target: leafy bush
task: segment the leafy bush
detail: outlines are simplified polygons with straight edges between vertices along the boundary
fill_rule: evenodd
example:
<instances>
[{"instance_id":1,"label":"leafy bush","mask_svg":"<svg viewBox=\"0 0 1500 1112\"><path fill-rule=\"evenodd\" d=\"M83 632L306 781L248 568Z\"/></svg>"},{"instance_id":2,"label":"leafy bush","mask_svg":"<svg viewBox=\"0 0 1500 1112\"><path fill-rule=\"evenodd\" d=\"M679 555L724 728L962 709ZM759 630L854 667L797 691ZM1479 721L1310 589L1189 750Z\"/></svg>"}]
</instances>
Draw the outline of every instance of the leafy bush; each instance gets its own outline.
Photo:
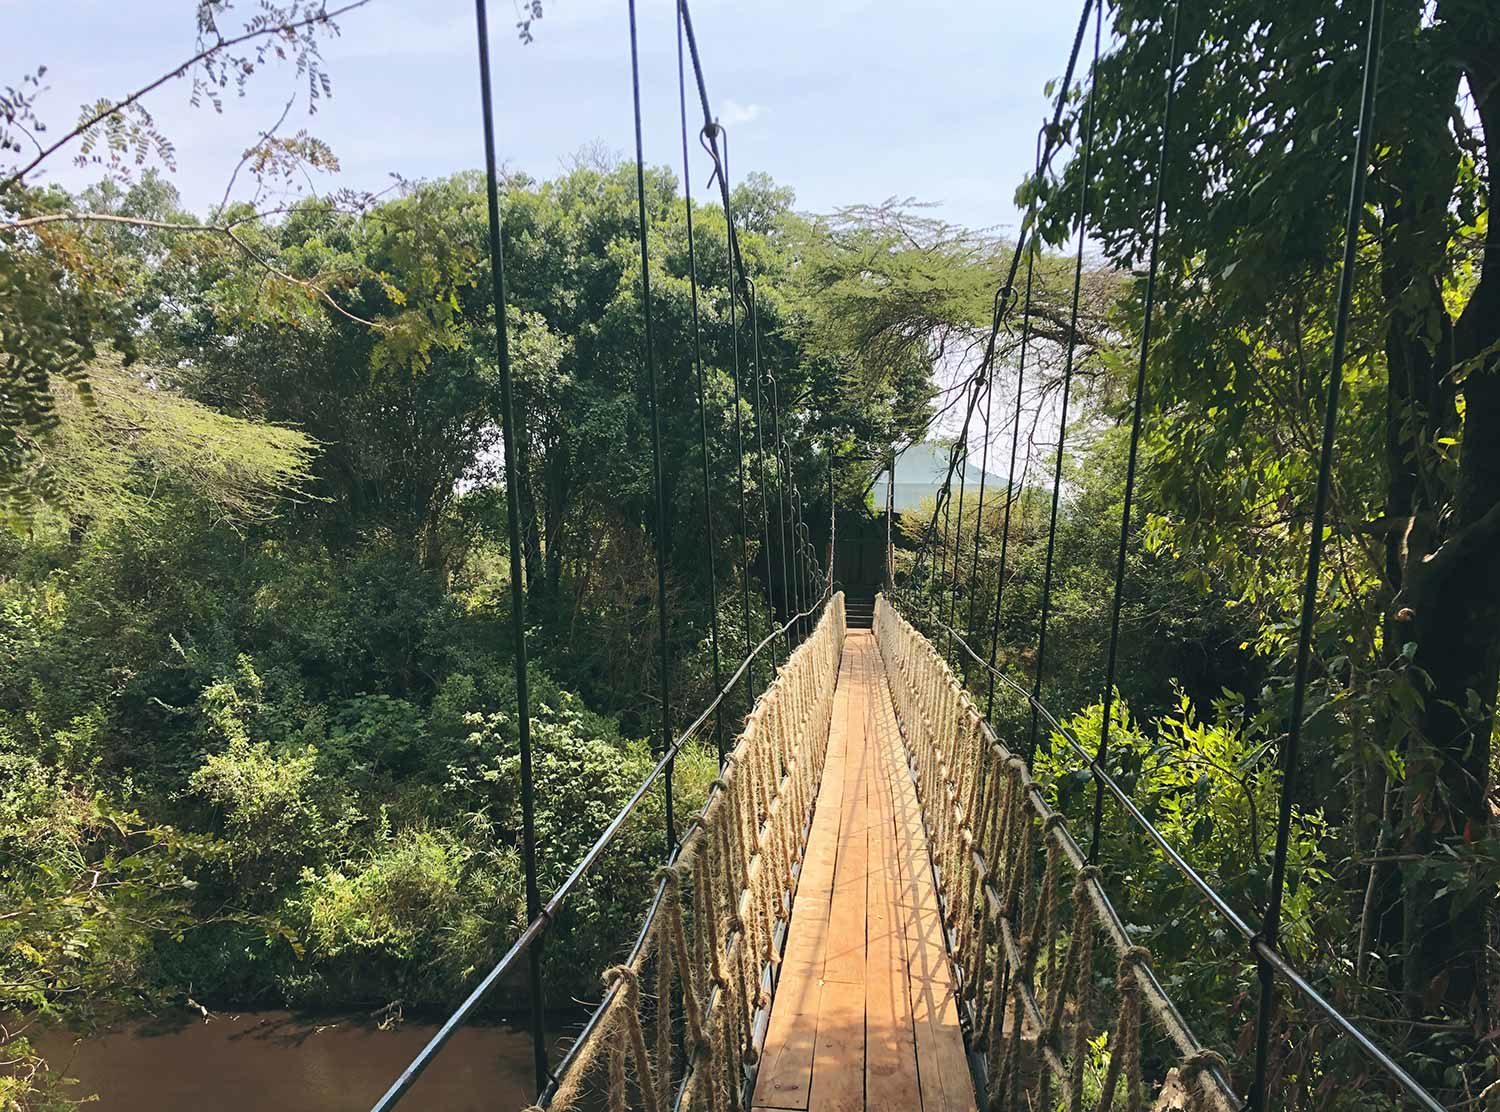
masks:
<instances>
[{"instance_id":1,"label":"leafy bush","mask_svg":"<svg viewBox=\"0 0 1500 1112\"><path fill-rule=\"evenodd\" d=\"M1109 772L1171 845L1248 920L1257 921L1268 888L1280 778L1275 762L1276 751L1238 697L1226 694L1214 703L1211 718L1203 719L1186 695L1179 693L1177 709L1147 726L1133 721L1123 700L1115 699L1107 765ZM1196 892L1124 811L1106 797L1101 845L1105 881L1134 941L1149 947L1161 979L1206 1043L1222 1047L1236 1046L1254 1015L1254 975L1241 939L1204 905ZM1327 831L1320 812L1296 810L1293 816L1283 917L1283 949L1299 962L1313 956L1313 905L1331 880L1322 846ZM1051 787L1076 836L1086 845L1093 817L1093 778L1064 738L1055 733L1035 757L1036 776ZM1062 723L1087 752L1097 750L1102 724L1102 705L1095 703Z\"/></svg>"},{"instance_id":2,"label":"leafy bush","mask_svg":"<svg viewBox=\"0 0 1500 1112\"><path fill-rule=\"evenodd\" d=\"M483 824L475 823L466 842L448 831L412 828L387 836L366 859L303 874L301 891L288 908L305 941L307 961L318 970L323 999L310 999L308 981L291 978L289 997L296 1003L325 1003L329 998L343 1002L357 993L377 1002L397 1000L416 1005L443 1006L462 995L475 971L492 962L525 919L519 855L513 848L495 846Z\"/></svg>"}]
</instances>

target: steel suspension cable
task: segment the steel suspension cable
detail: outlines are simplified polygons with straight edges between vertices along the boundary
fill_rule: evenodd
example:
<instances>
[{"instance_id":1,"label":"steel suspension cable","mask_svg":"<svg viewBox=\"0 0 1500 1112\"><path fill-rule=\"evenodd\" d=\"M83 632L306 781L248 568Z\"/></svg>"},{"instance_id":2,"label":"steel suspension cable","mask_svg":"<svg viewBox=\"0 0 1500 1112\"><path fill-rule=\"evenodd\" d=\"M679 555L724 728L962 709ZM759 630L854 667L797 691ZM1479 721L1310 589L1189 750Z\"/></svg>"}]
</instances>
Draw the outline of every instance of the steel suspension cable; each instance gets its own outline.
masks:
<instances>
[{"instance_id":1,"label":"steel suspension cable","mask_svg":"<svg viewBox=\"0 0 1500 1112\"><path fill-rule=\"evenodd\" d=\"M758 295L753 282L746 278L741 280L749 286L750 317L753 342L752 373L755 384L755 418L763 551L766 577L765 581L771 625L776 625L777 610L774 594L774 577L770 541L770 521L767 491L767 475L765 453L765 418L766 412L760 362L758 311ZM772 678L780 666L777 660L777 645L772 643Z\"/></svg>"},{"instance_id":2,"label":"steel suspension cable","mask_svg":"<svg viewBox=\"0 0 1500 1112\"><path fill-rule=\"evenodd\" d=\"M997 334L1007 317L1014 300L1014 291L1021 253L1029 239L1035 239L1034 224L1029 222L1023 226L1008 268L1007 276L997 292L996 299L1003 309L995 318L988 343L988 354L967 385L968 399L960 437L966 439L980 395L978 387L988 369L994 354ZM1055 142L1060 133L1060 122L1090 16L1096 0L1084 0L1054 109L1050 126L1043 127L1044 145L1032 183L1034 192L1055 151ZM949 499L953 474L957 463L957 453L950 453L949 465L913 568L912 583L917 581L928 549L935 542L938 513Z\"/></svg>"},{"instance_id":3,"label":"steel suspension cable","mask_svg":"<svg viewBox=\"0 0 1500 1112\"><path fill-rule=\"evenodd\" d=\"M645 183L638 43L635 0L628 0L638 197L638 234L642 270L641 285L645 356L648 382L653 484L656 510L655 549L658 597L659 681L661 748L666 753L672 744L671 723L670 655L666 576L668 525L662 470L660 421L650 284L650 261ZM672 765L670 760L664 772L665 824L668 856L676 847Z\"/></svg>"},{"instance_id":4,"label":"steel suspension cable","mask_svg":"<svg viewBox=\"0 0 1500 1112\"><path fill-rule=\"evenodd\" d=\"M1021 339L1017 375L1015 408L1008 467L1006 493L1002 516L1001 545L996 578L996 593L992 612L986 716L992 720L994 711L995 679L1002 600L1005 586L1012 513L1017 491L1016 470L1023 405L1026 361L1031 333L1031 327L1036 249L1034 240L1026 249L1027 256ZM1037 200L1034 190L1028 206L1028 223L1035 221ZM1039 175L1041 165L1042 132L1037 139ZM1028 449L1028 466L1022 473L1020 485L1023 497L1030 454Z\"/></svg>"},{"instance_id":5,"label":"steel suspension cable","mask_svg":"<svg viewBox=\"0 0 1500 1112\"><path fill-rule=\"evenodd\" d=\"M503 459L506 479L514 673L516 692L522 815L522 853L527 919L535 919L542 908L537 875L533 762L527 660L525 574L520 533L519 475L516 447L518 431L515 415L512 368L508 343L507 296L504 266L486 0L476 0L475 6L486 170L488 239L500 390ZM550 1080L547 1049L541 943L528 954L529 1015L537 1093L541 1094ZM392 1085L382 1101L397 1102L416 1077L408 1071Z\"/></svg>"},{"instance_id":6,"label":"steel suspension cable","mask_svg":"<svg viewBox=\"0 0 1500 1112\"><path fill-rule=\"evenodd\" d=\"M791 478L794 547L797 559L794 563L799 610L804 609L810 596L813 557L804 515L805 502L799 487L796 482L790 445L786 447L788 473ZM812 632L805 620L800 626L799 641L806 638Z\"/></svg>"},{"instance_id":7,"label":"steel suspension cable","mask_svg":"<svg viewBox=\"0 0 1500 1112\"><path fill-rule=\"evenodd\" d=\"M1040 700L1045 672L1046 641L1050 614L1057 527L1059 517L1062 475L1065 453L1068 411L1076 352L1084 256L1088 219L1088 177L1093 144L1099 56L1102 33L1102 3L1096 8L1093 55L1089 90L1085 104L1084 135L1080 161L1078 235L1074 271L1069 330L1065 360L1050 517L1044 569L1042 598L1039 616L1038 646L1034 680L1034 695ZM1039 717L1033 704L1026 758L1029 764L1034 758L1038 743Z\"/></svg>"},{"instance_id":8,"label":"steel suspension cable","mask_svg":"<svg viewBox=\"0 0 1500 1112\"><path fill-rule=\"evenodd\" d=\"M801 518L801 494L793 479L791 486L791 530L793 542L793 568L795 597L798 610L802 610L805 597L805 578L807 557L804 542ZM804 625L800 623L796 630L798 642L804 639L806 632ZM790 451L789 446L786 451L788 469L790 473Z\"/></svg>"},{"instance_id":9,"label":"steel suspension cable","mask_svg":"<svg viewBox=\"0 0 1500 1112\"><path fill-rule=\"evenodd\" d=\"M1134 391L1133 408L1115 573L1106 669L1102 699L1103 714L1100 738L1095 760L1102 767L1108 756L1118 659L1118 649L1129 539L1132 526L1132 513L1145 402L1145 388L1151 342L1163 216L1164 193L1169 163L1170 143L1179 61L1180 0L1172 0L1172 15L1162 132L1158 149L1148 270L1143 299L1143 318ZM1097 781L1088 859L1091 864L1097 861L1104 804L1104 786Z\"/></svg>"},{"instance_id":10,"label":"steel suspension cable","mask_svg":"<svg viewBox=\"0 0 1500 1112\"><path fill-rule=\"evenodd\" d=\"M713 684L716 693L722 690L721 664L716 562L717 550L711 503L711 484L707 424L707 400L703 364L688 137L684 47L684 36L680 8L676 19L678 75L685 210L694 362L696 377L702 471L703 520L707 546L710 604L710 630ZM715 743L719 764L723 765L726 753L722 708L716 714Z\"/></svg>"},{"instance_id":11,"label":"steel suspension cable","mask_svg":"<svg viewBox=\"0 0 1500 1112\"><path fill-rule=\"evenodd\" d=\"M830 433L828 439L828 491L828 595L834 594L834 559L838 554L838 510L834 503L834 439Z\"/></svg>"},{"instance_id":12,"label":"steel suspension cable","mask_svg":"<svg viewBox=\"0 0 1500 1112\"><path fill-rule=\"evenodd\" d=\"M953 573L947 611L947 622L951 627L953 617L957 608L957 599L959 588L959 568L962 550L963 516L969 449L966 431L962 447L959 469L959 491L953 533ZM947 654L950 658L953 653L953 641L950 635Z\"/></svg>"},{"instance_id":13,"label":"steel suspension cable","mask_svg":"<svg viewBox=\"0 0 1500 1112\"><path fill-rule=\"evenodd\" d=\"M985 407L983 413L983 444L981 455L979 488L977 494L976 517L971 565L969 607L965 628L969 636L973 636L979 592L979 567L984 511L984 503L990 442L994 389L996 374L992 366L985 394Z\"/></svg>"},{"instance_id":14,"label":"steel suspension cable","mask_svg":"<svg viewBox=\"0 0 1500 1112\"><path fill-rule=\"evenodd\" d=\"M728 277L730 326L733 370L733 397L736 456L738 526L741 556L742 616L747 656L754 641L754 634L751 603L751 572L746 495L745 450L742 409L740 343L738 316L738 296L736 292L736 273L732 258ZM747 676L746 715L751 713L756 698L753 661ZM733 219L728 189L721 191L728 238L733 238ZM679 5L678 16L686 21L686 9Z\"/></svg>"},{"instance_id":15,"label":"steel suspension cable","mask_svg":"<svg viewBox=\"0 0 1500 1112\"><path fill-rule=\"evenodd\" d=\"M892 449L888 458L886 501L885 511L886 517L886 535L885 570L887 589L894 590L895 582L893 534L895 473L896 465L896 453Z\"/></svg>"},{"instance_id":16,"label":"steel suspension cable","mask_svg":"<svg viewBox=\"0 0 1500 1112\"><path fill-rule=\"evenodd\" d=\"M1302 598L1288 733L1282 751L1277 830L1269 899L1259 934L1272 948L1278 947L1293 805L1296 796L1299 750L1301 741L1319 593L1319 580L1327 506L1329 500L1343 369L1358 257L1359 238L1372 136L1385 0L1371 0L1363 64L1361 101L1344 230L1344 241L1315 493ZM1271 1021L1275 1006L1275 971L1268 960L1257 958L1260 985L1254 1079L1250 1103L1253 1112L1265 1112L1266 1098Z\"/></svg>"},{"instance_id":17,"label":"steel suspension cable","mask_svg":"<svg viewBox=\"0 0 1500 1112\"><path fill-rule=\"evenodd\" d=\"M781 551L782 601L787 614L796 612L791 593L790 572L790 537L788 527L789 510L788 506L787 479L784 464L784 443L782 437L778 383L773 372L766 370L763 374L770 387L771 406L770 415L773 459L775 463L777 528ZM788 653L792 648L793 634L788 632ZM757 324L756 344L758 352L759 332Z\"/></svg>"}]
</instances>

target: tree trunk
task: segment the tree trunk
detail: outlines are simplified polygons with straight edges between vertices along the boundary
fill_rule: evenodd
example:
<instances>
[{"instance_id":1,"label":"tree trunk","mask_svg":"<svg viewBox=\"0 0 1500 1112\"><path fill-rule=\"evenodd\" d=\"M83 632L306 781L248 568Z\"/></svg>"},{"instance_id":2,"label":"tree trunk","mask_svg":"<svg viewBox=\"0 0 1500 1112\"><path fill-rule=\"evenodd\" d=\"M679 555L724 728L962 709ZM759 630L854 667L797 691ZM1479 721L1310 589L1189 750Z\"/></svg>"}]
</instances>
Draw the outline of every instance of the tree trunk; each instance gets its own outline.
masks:
<instances>
[{"instance_id":1,"label":"tree trunk","mask_svg":"<svg viewBox=\"0 0 1500 1112\"><path fill-rule=\"evenodd\" d=\"M1412 435L1395 439L1391 463L1393 501L1416 472L1393 635L1417 644L1412 673L1423 699L1408 743L1403 812L1405 849L1426 859L1403 868L1406 949L1403 974L1409 1010L1414 1018L1435 1013L1469 1020L1481 1034L1486 1024L1486 916L1493 893L1482 892L1465 866L1466 850L1489 834L1490 749L1500 668L1500 370L1493 347L1500 341L1500 244L1490 223L1480 281L1458 321L1450 324L1437 282L1443 271L1429 257L1449 246L1444 218L1453 182L1431 164L1413 166L1396 185L1395 229L1386 261L1391 270L1385 296L1391 311L1388 344L1394 399L1406 405L1406 413L1392 413ZM1500 50L1493 22L1470 0L1448 5L1462 47L1490 60L1496 52L1481 49L1486 38ZM1486 137L1495 135L1494 74L1481 75L1463 58ZM1438 434L1457 435L1462 428L1456 487L1435 480L1439 465L1434 448ZM1406 122L1418 157L1431 156L1434 145ZM1426 77L1447 95L1435 64ZM1452 397L1459 391L1464 399L1461 426Z\"/></svg>"},{"instance_id":2,"label":"tree trunk","mask_svg":"<svg viewBox=\"0 0 1500 1112\"><path fill-rule=\"evenodd\" d=\"M517 466L518 499L521 515L520 526L528 596L540 598L545 592L545 579L541 539L541 528L532 478L533 459L532 446L533 433L527 426L526 409L517 399L515 416L516 436L515 454Z\"/></svg>"}]
</instances>

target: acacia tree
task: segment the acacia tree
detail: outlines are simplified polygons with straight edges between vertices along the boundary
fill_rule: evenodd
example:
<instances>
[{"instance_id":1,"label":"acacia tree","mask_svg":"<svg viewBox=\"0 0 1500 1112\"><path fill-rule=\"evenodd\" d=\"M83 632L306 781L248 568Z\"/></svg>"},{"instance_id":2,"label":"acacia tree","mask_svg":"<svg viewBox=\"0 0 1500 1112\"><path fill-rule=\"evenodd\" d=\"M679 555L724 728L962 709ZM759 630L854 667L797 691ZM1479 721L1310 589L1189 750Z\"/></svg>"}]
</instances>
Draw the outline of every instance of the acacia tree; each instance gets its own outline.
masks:
<instances>
[{"instance_id":1,"label":"acacia tree","mask_svg":"<svg viewBox=\"0 0 1500 1112\"><path fill-rule=\"evenodd\" d=\"M1346 797L1312 770L1308 798L1348 811L1370 869L1346 877L1365 914L1360 969L1371 951L1388 953L1410 1016L1463 1017L1478 1034L1487 1029L1486 920L1496 892L1491 741L1500 658L1500 255L1489 210L1494 187L1492 145L1500 131L1500 25L1488 0L1389 0L1351 350L1319 644L1323 694L1312 702L1311 737L1341 736L1355 780ZM1160 334L1150 371L1157 537L1193 547L1220 580L1259 606L1266 655L1289 663L1289 627L1303 558L1344 207L1350 174L1368 4L1297 0L1182 5L1181 70L1166 199ZM1096 72L1098 127L1091 177L1091 231L1119 266L1142 263L1151 225L1149 168L1161 135L1170 7L1159 0L1123 0L1114 11L1115 46ZM1077 162L1045 190L1047 227L1055 235L1068 217L1079 171ZM1380 862L1399 848L1401 877L1386 877Z\"/></svg>"},{"instance_id":2,"label":"acacia tree","mask_svg":"<svg viewBox=\"0 0 1500 1112\"><path fill-rule=\"evenodd\" d=\"M8 513L25 516L57 486L45 465L46 440L57 424L53 379L69 381L87 396L89 363L108 345L133 358L135 322L131 314L129 269L88 230L98 225L213 237L247 263L306 296L331 301L323 280L283 272L247 241L246 229L281 210L260 208L264 185L311 170L336 170L337 162L327 145L303 129L289 136L280 132L300 95L312 113L333 88L320 56L323 36L337 31L337 18L369 2L356 0L330 6L327 0L263 1L239 27L231 25L232 0L196 0L197 37L193 54L135 89L82 106L75 124L58 133L48 128L45 100L47 67L42 64L0 89L0 499ZM64 192L39 187L50 165L68 156L76 166L99 169L109 180L128 184L144 168L176 168L176 147L155 121L147 103L153 93L186 80L192 103L222 111L225 97L242 94L258 72L277 63L291 67L297 84L280 118L255 139L229 175L223 199L206 222L75 206ZM229 214L230 200L246 181L255 184L250 208ZM365 199L348 193L340 203L360 205Z\"/></svg>"}]
</instances>

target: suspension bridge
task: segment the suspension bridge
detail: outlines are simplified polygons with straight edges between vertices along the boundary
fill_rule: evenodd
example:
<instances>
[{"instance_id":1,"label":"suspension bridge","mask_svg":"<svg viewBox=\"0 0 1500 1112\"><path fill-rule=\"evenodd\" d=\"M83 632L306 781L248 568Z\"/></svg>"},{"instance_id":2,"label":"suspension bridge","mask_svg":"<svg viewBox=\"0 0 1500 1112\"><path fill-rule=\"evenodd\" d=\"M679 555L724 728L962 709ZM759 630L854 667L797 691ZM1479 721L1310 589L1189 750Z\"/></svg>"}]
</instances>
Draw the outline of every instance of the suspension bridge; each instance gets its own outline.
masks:
<instances>
[{"instance_id":1,"label":"suspension bridge","mask_svg":"<svg viewBox=\"0 0 1500 1112\"><path fill-rule=\"evenodd\" d=\"M560 886L544 900L538 890L526 679L524 578L514 483L508 483L528 925L373 1109L395 1109L499 985L525 980L535 1064L535 1108L736 1112L962 1112L983 1109L1182 1108L1231 1112L1317 1104L1316 1093L1278 1091L1278 1059L1299 1034L1276 1022L1278 998L1356 1049L1367 1065L1360 1079L1384 1097L1434 1111L1444 1107L1282 952L1279 930L1322 537L1380 45L1383 0L1371 0L1340 287L1289 731L1280 753L1281 806L1270 888L1259 918L1231 904L1153 824L1106 764L1156 273L1178 66L1179 0L1162 0L1167 66L1160 75L1164 116L1119 551L1101 740L1090 751L1042 703L1057 521L1087 228L1094 85L1085 82L1073 295L1034 674L1028 683L995 665L1001 592L996 592L988 652L973 648L983 615L958 619L960 566L967 554L978 579L984 489L970 553L962 528L970 424L993 393L998 335L1019 326L1023 377L1031 328L1036 190L995 306L985 357L964 384L963 424L908 582L927 581L928 613L907 612L889 542L876 593L845 594L834 575L838 546L831 447L824 448L830 511L826 553L814 552L775 379L762 368L756 286L737 245L725 131L713 117L688 0L677 0L679 83L689 259L693 253L688 73L704 117L699 135L728 225L733 330L741 600L748 643L753 579L780 620L728 675L712 568L714 700L684 729L674 732L666 582L659 582L660 760ZM1117 807L1254 962L1260 991L1252 1041L1237 1048L1203 1046L1127 921L1129 894L1109 891L1100 817ZM550 1031L540 953L548 931L650 794L665 796L664 850L644 917L600 976L600 993L583 1023ZM634 0L630 9L645 346L658 520L664 519ZM1042 729L1095 785L1093 824L1081 842L1031 771ZM505 321L505 284L485 0L476 0L497 320ZM1085 0L1051 120L1038 135L1035 174L1040 181L1060 144L1059 122L1092 21L1095 72L1105 5ZM684 819L674 812L674 760L712 735L720 768L701 809ZM1029 737L1003 739L990 724L997 685L1030 707ZM695 261L690 263L705 511L711 490ZM503 326L498 336L507 474L514 474L509 358ZM1004 584L1014 479L1005 489L998 582ZM1020 433L1020 384L1007 474L1013 476ZM959 529L943 528L956 475Z\"/></svg>"}]
</instances>

